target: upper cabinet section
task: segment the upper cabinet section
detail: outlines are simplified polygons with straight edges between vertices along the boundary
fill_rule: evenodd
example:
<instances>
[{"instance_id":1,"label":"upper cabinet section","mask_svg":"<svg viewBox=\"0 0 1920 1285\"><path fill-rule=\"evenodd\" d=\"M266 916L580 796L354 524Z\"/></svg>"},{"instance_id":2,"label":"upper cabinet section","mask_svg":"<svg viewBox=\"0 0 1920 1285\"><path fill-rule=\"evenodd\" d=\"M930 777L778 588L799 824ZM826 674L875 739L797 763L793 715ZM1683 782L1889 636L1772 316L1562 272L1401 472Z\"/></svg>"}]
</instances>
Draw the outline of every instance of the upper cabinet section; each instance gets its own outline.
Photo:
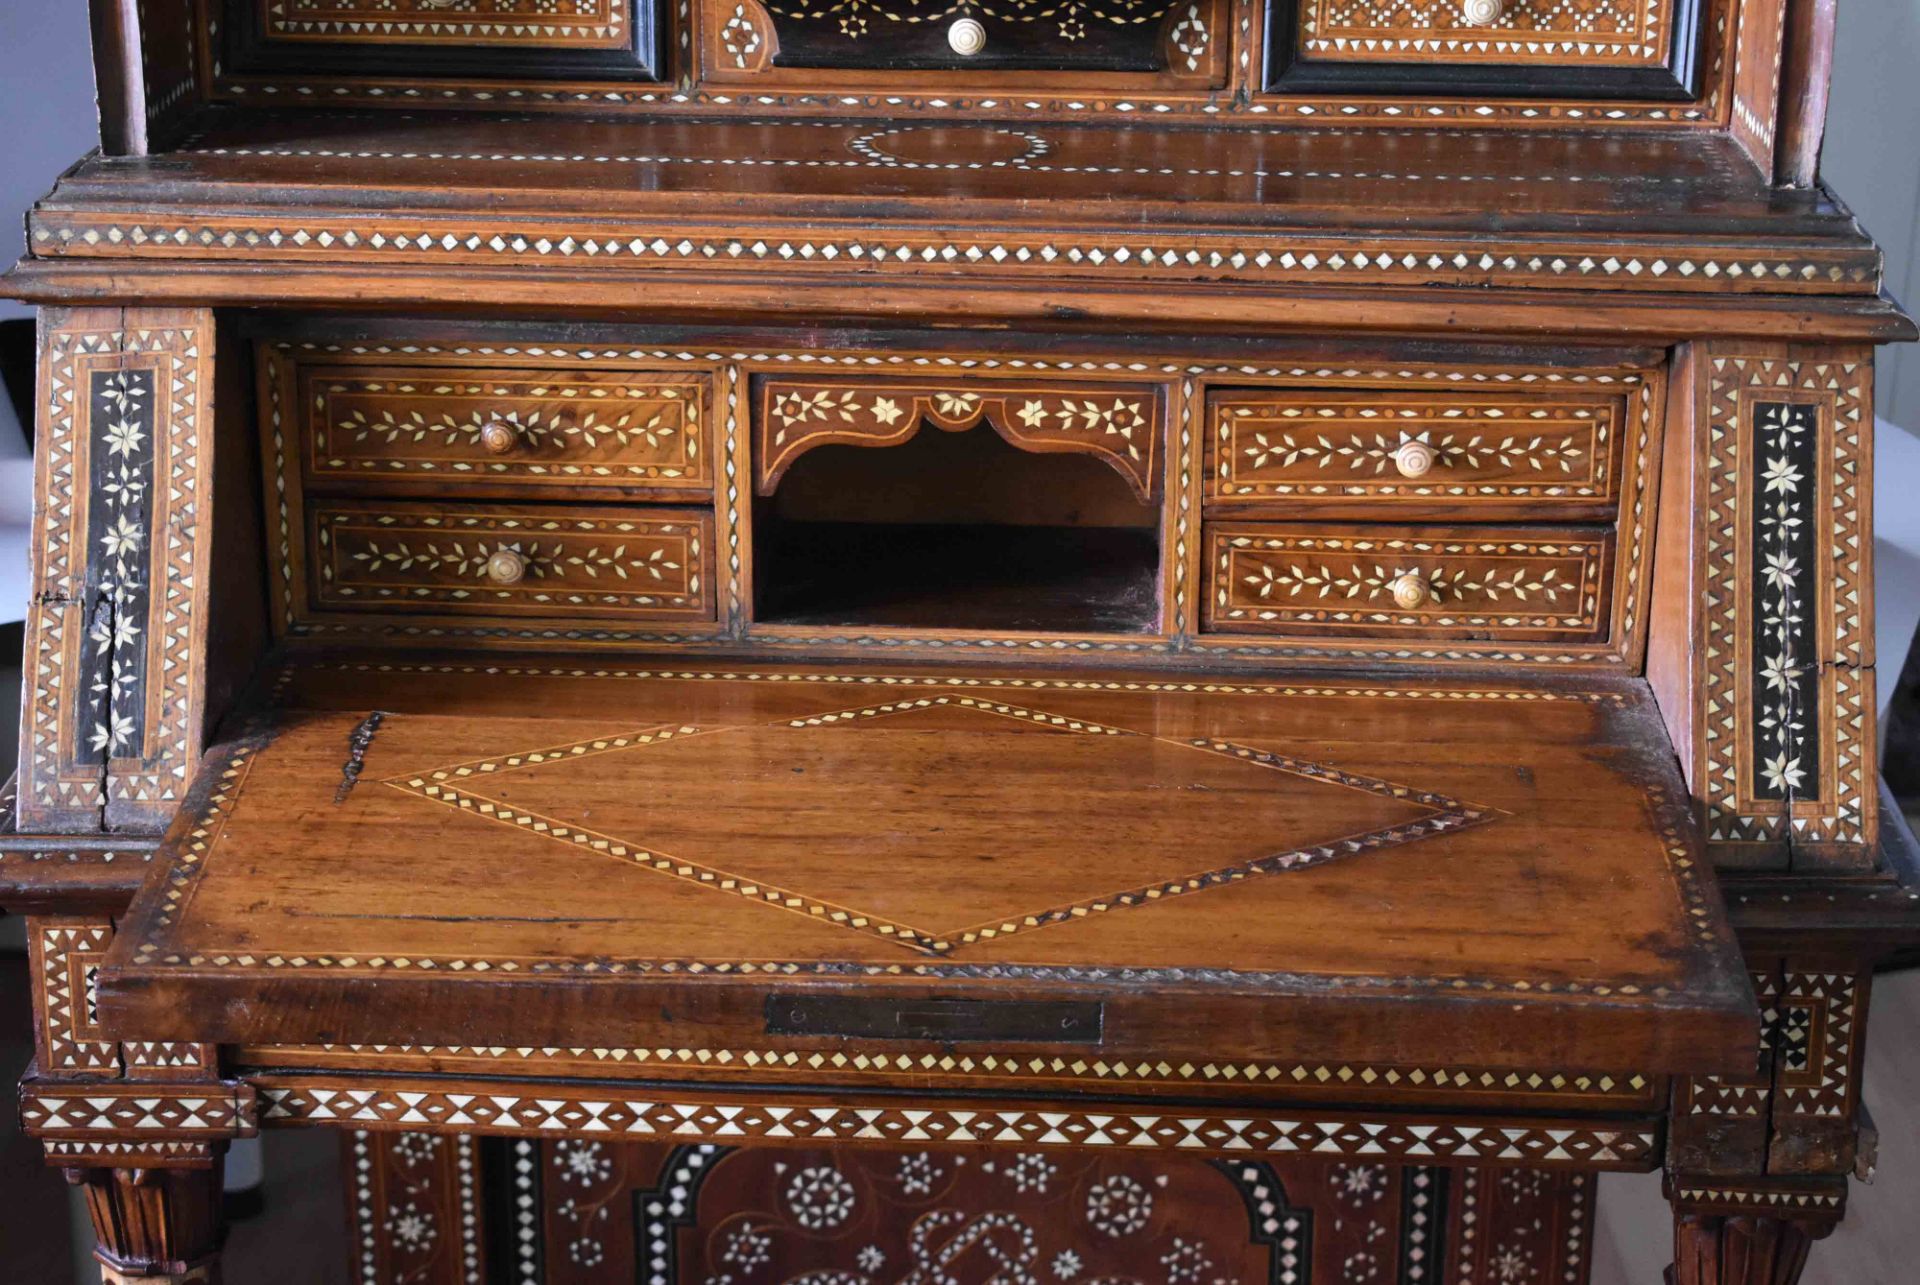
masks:
<instances>
[{"instance_id":1,"label":"upper cabinet section","mask_svg":"<svg viewBox=\"0 0 1920 1285\"><path fill-rule=\"evenodd\" d=\"M1715 10L1714 0L1271 0L1266 89L1290 92L1383 92L1610 97L1688 100L1698 95L1703 16Z\"/></svg>"},{"instance_id":2,"label":"upper cabinet section","mask_svg":"<svg viewBox=\"0 0 1920 1285\"><path fill-rule=\"evenodd\" d=\"M140 26L137 59L102 41L102 84L110 118L143 108L159 149L198 105L444 107L623 114L786 115L1246 124L1733 129L1743 114L1763 123L1774 116L1786 0L146 0L137 7L92 0ZM1735 107L1743 73L1759 100Z\"/></svg>"}]
</instances>

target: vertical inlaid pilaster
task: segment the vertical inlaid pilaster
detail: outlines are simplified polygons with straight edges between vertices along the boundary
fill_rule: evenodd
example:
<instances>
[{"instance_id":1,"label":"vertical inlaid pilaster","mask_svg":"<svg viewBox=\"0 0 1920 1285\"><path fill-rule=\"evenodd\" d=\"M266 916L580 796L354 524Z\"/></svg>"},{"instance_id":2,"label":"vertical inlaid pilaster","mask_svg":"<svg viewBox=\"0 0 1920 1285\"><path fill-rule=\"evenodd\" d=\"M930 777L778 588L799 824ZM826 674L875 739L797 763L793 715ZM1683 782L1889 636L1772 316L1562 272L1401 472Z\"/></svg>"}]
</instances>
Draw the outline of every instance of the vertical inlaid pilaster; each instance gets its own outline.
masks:
<instances>
[{"instance_id":1,"label":"vertical inlaid pilaster","mask_svg":"<svg viewBox=\"0 0 1920 1285\"><path fill-rule=\"evenodd\" d=\"M1656 647L1652 677L1663 699L1689 702L1685 716L1670 716L1714 858L1722 866L1864 868L1874 864L1878 837L1872 628L1872 362L1869 350L1708 346L1695 352L1694 446L1690 457L1669 453L1669 483L1679 486L1666 511L1662 572L1668 591L1658 627L1676 635Z\"/></svg>"},{"instance_id":2,"label":"vertical inlaid pilaster","mask_svg":"<svg viewBox=\"0 0 1920 1285\"><path fill-rule=\"evenodd\" d=\"M27 629L18 824L21 831L159 830L170 816L200 749L204 657L199 654L207 557L205 489L212 448L210 391L214 339L210 314L202 310L49 309L42 312L37 422L36 529Z\"/></svg>"}]
</instances>

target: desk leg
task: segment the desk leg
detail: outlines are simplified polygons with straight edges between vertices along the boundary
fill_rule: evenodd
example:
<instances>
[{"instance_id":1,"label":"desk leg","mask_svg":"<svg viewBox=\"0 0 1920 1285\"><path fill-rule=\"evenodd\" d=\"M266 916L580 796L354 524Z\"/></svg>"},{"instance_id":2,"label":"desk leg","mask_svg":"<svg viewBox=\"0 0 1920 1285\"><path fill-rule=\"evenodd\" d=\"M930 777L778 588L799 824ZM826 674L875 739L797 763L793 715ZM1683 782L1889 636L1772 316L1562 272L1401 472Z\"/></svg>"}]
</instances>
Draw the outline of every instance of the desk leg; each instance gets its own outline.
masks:
<instances>
[{"instance_id":1,"label":"desk leg","mask_svg":"<svg viewBox=\"0 0 1920 1285\"><path fill-rule=\"evenodd\" d=\"M1805 1268L1813 1242L1833 1231L1833 1222L1809 1222L1764 1216L1707 1214L1678 1211L1675 1220L1675 1263L1672 1275L1673 1285L1795 1285Z\"/></svg>"},{"instance_id":2,"label":"desk leg","mask_svg":"<svg viewBox=\"0 0 1920 1285\"><path fill-rule=\"evenodd\" d=\"M223 1157L214 1156L207 1167L191 1169L67 1169L68 1180L83 1188L98 1242L95 1252L104 1285L220 1285L219 1251L225 1233L221 1212Z\"/></svg>"},{"instance_id":3,"label":"desk leg","mask_svg":"<svg viewBox=\"0 0 1920 1285\"><path fill-rule=\"evenodd\" d=\"M1755 1069L1751 1075L1683 1078L1675 1084L1668 1143L1666 1189L1675 1217L1674 1285L1796 1285L1814 1242L1833 1232L1844 1215L1849 1176L1855 1167L1859 1130L1858 1081L1863 1058L1869 973L1860 960L1764 957L1749 960L1763 1021Z\"/></svg>"}]
</instances>

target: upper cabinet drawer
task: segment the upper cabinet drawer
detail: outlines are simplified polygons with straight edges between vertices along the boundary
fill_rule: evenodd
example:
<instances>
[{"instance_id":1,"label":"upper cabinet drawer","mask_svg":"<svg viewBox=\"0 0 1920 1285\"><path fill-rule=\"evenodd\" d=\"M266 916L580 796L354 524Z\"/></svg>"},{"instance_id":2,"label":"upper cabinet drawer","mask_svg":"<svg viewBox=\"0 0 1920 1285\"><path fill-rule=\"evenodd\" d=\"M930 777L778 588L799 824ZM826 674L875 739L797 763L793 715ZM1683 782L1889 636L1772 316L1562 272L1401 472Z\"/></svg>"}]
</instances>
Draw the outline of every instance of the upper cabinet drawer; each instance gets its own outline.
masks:
<instances>
[{"instance_id":1,"label":"upper cabinet drawer","mask_svg":"<svg viewBox=\"0 0 1920 1285\"><path fill-rule=\"evenodd\" d=\"M656 0L226 0L225 55L236 71L337 71L370 74L499 76L520 79L573 73L641 80L661 80L662 45Z\"/></svg>"},{"instance_id":2,"label":"upper cabinet drawer","mask_svg":"<svg viewBox=\"0 0 1920 1285\"><path fill-rule=\"evenodd\" d=\"M685 374L312 365L299 369L303 477L314 490L435 490L579 493L585 491L711 493L712 475L707 430L705 377Z\"/></svg>"},{"instance_id":3,"label":"upper cabinet drawer","mask_svg":"<svg viewBox=\"0 0 1920 1285\"><path fill-rule=\"evenodd\" d=\"M1710 0L1271 0L1267 88L1303 92L1339 90L1498 93L1545 96L1596 94L1680 99L1693 96L1701 13Z\"/></svg>"},{"instance_id":4,"label":"upper cabinet drawer","mask_svg":"<svg viewBox=\"0 0 1920 1285\"><path fill-rule=\"evenodd\" d=\"M989 89L1068 84L1134 90L1217 87L1226 84L1231 24L1227 0L1118 0L1101 4L955 4L945 0L879 0L850 4L820 0L700 0L704 76L710 81L821 87L826 72L835 86L917 85Z\"/></svg>"},{"instance_id":5,"label":"upper cabinet drawer","mask_svg":"<svg viewBox=\"0 0 1920 1285\"><path fill-rule=\"evenodd\" d=\"M1470 391L1272 390L1221 391L1209 399L1207 503L1246 512L1343 509L1363 518L1428 510L1459 516L1521 514L1565 519L1610 517L1617 505L1625 397L1603 393L1559 392L1546 394Z\"/></svg>"}]
</instances>

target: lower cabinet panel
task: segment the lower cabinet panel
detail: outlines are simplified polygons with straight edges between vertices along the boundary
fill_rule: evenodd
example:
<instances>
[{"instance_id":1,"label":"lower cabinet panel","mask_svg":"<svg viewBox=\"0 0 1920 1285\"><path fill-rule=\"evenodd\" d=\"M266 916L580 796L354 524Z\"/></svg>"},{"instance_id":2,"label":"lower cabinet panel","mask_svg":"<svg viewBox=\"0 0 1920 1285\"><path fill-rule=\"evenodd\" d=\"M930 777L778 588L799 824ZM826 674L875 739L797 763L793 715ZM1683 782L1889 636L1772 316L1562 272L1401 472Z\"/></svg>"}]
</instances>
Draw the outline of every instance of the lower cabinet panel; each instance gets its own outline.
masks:
<instances>
[{"instance_id":1,"label":"lower cabinet panel","mask_svg":"<svg viewBox=\"0 0 1920 1285\"><path fill-rule=\"evenodd\" d=\"M915 1149L832 1150L567 1140L482 1140L403 1133L349 1135L344 1142L359 1285L487 1281L526 1285L933 1285L938 1282L1065 1282L1071 1285L1580 1285L1588 1276L1595 1178L1517 1169L1451 1169L1295 1160L1274 1163L1030 1150L987 1154Z\"/></svg>"}]
</instances>

